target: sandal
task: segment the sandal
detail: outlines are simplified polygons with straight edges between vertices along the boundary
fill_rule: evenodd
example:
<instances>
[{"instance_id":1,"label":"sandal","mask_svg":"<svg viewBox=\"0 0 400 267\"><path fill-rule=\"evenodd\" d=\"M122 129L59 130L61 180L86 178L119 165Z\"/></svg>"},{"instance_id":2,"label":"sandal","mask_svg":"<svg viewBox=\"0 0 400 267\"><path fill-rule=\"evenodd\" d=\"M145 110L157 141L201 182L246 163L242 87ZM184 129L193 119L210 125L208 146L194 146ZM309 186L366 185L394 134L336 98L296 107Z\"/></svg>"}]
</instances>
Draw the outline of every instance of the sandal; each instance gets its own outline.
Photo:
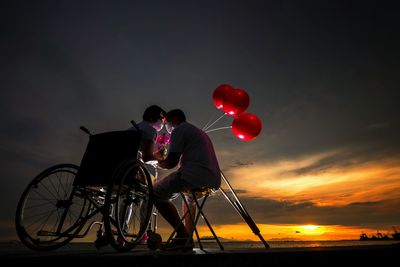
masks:
<instances>
[{"instance_id":1,"label":"sandal","mask_svg":"<svg viewBox=\"0 0 400 267\"><path fill-rule=\"evenodd\" d=\"M175 238L170 241L169 244L163 244L162 249L162 250L167 251L175 251L179 250L188 251L192 251L194 247L194 243L192 238L188 243L188 238L187 238L183 237L185 238Z\"/></svg>"}]
</instances>

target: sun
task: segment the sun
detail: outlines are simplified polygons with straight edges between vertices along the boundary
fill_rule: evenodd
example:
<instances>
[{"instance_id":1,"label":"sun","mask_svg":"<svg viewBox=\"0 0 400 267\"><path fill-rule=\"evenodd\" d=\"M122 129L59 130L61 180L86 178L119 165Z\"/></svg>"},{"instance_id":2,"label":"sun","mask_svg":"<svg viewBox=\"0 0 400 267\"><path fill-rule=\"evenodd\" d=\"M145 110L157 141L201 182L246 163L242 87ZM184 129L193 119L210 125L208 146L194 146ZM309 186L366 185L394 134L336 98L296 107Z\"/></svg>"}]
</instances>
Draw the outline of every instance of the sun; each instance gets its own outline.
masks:
<instances>
[{"instance_id":1,"label":"sun","mask_svg":"<svg viewBox=\"0 0 400 267\"><path fill-rule=\"evenodd\" d=\"M319 226L313 225L304 225L299 227L303 228L302 229L306 230L313 231L319 228Z\"/></svg>"}]
</instances>

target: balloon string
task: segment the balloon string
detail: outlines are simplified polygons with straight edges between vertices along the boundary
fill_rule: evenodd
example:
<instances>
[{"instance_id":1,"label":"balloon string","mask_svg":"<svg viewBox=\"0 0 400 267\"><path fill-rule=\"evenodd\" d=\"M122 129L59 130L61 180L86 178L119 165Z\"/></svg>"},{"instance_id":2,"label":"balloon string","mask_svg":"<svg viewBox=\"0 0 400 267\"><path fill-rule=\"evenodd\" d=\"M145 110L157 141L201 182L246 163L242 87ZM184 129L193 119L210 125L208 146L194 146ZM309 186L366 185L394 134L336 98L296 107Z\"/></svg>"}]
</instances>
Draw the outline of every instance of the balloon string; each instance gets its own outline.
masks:
<instances>
[{"instance_id":1,"label":"balloon string","mask_svg":"<svg viewBox=\"0 0 400 267\"><path fill-rule=\"evenodd\" d=\"M206 131L217 122L224 117L227 113L225 113L217 119L212 123L209 125L204 129L202 130Z\"/></svg>"},{"instance_id":2,"label":"balloon string","mask_svg":"<svg viewBox=\"0 0 400 267\"><path fill-rule=\"evenodd\" d=\"M206 133L207 133L220 130L232 128L232 126L225 126L227 127L222 127L209 130L206 131Z\"/></svg>"},{"instance_id":3,"label":"balloon string","mask_svg":"<svg viewBox=\"0 0 400 267\"><path fill-rule=\"evenodd\" d=\"M202 129L204 130L208 127L211 122L215 117L218 112L218 110L214 112L207 123L204 125Z\"/></svg>"}]
</instances>

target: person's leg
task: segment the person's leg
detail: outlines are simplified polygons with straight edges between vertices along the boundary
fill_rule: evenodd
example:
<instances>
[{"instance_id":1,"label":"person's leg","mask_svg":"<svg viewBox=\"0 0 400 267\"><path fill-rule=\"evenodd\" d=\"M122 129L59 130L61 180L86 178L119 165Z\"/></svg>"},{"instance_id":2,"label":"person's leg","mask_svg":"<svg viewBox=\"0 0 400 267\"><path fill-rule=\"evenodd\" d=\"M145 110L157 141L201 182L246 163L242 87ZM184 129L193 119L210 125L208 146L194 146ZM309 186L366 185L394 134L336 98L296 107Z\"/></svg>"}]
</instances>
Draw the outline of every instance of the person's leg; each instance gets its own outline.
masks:
<instances>
[{"instance_id":1,"label":"person's leg","mask_svg":"<svg viewBox=\"0 0 400 267\"><path fill-rule=\"evenodd\" d=\"M188 196L185 194L187 204L188 204L190 212L192 216L191 217L188 213L187 216L185 218L185 226L189 233L190 235L190 231L194 231L193 226L193 224L192 217L195 221L196 207L194 200L191 199L191 196ZM184 201L183 199L182 202L182 208L183 214L187 214L186 213L188 210L187 206ZM193 236L192 237L193 239Z\"/></svg>"},{"instance_id":2,"label":"person's leg","mask_svg":"<svg viewBox=\"0 0 400 267\"><path fill-rule=\"evenodd\" d=\"M154 202L156 207L158 211L174 229L176 229L178 237L189 237L189 232L181 221L179 214L174 204L169 200L173 194L182 191L182 184L180 180L180 172L174 172L156 182L153 187L154 196L155 196Z\"/></svg>"},{"instance_id":3,"label":"person's leg","mask_svg":"<svg viewBox=\"0 0 400 267\"><path fill-rule=\"evenodd\" d=\"M156 207L159 212L174 229L176 229L178 238L179 237L187 237L189 236L189 232L180 220L180 217L177 210L175 206L172 202L167 201L169 202L156 201L155 204Z\"/></svg>"}]
</instances>

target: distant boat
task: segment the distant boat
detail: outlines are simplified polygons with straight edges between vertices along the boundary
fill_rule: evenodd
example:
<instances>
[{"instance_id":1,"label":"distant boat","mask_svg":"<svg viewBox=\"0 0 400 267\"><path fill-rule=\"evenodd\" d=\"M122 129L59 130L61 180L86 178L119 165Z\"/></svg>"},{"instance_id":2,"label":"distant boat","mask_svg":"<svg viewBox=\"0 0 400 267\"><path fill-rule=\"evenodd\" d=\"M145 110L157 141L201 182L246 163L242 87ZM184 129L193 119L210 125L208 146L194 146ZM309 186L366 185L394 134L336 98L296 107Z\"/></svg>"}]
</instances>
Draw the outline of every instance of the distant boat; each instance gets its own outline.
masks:
<instances>
[{"instance_id":1,"label":"distant boat","mask_svg":"<svg viewBox=\"0 0 400 267\"><path fill-rule=\"evenodd\" d=\"M369 236L365 233L362 233L360 236L360 240L363 241L380 240L400 240L400 232L397 231L396 227L393 226L394 233L390 235L392 236L384 235L378 231L376 235Z\"/></svg>"}]
</instances>

